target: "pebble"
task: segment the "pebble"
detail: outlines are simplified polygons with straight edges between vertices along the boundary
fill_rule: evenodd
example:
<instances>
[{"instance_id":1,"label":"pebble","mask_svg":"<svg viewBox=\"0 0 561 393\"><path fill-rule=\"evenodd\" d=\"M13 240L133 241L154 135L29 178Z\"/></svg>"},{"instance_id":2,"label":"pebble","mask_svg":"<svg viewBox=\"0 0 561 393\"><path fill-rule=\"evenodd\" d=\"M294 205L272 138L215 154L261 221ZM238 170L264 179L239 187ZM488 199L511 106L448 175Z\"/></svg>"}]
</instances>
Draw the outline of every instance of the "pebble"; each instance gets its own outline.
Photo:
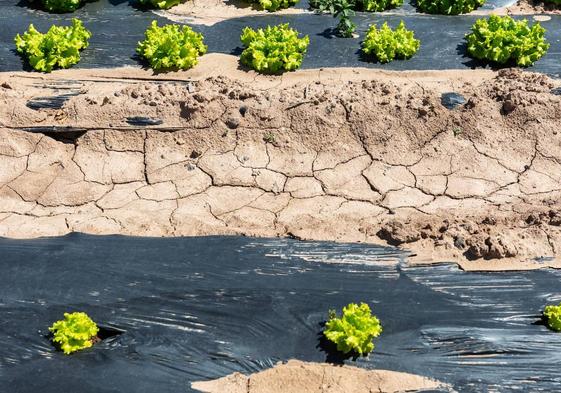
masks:
<instances>
[{"instance_id":1,"label":"pebble","mask_svg":"<svg viewBox=\"0 0 561 393\"><path fill-rule=\"evenodd\" d=\"M459 106L464 104L467 102L465 98L465 97L460 94L453 92L449 92L447 93L443 93L441 96L441 104L448 109L452 110Z\"/></svg>"}]
</instances>

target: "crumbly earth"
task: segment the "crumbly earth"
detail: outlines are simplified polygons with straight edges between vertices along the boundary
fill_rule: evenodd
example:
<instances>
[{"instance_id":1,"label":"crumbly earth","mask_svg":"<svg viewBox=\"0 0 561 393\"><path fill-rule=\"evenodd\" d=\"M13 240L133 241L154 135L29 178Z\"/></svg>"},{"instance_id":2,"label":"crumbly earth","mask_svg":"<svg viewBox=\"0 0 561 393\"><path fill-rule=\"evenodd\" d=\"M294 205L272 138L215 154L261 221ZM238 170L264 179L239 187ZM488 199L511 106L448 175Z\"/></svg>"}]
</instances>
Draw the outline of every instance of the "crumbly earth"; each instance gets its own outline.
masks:
<instances>
[{"instance_id":1,"label":"crumbly earth","mask_svg":"<svg viewBox=\"0 0 561 393\"><path fill-rule=\"evenodd\" d=\"M47 75L23 73L0 73L0 236L20 238L61 235L73 231L101 234L115 233L150 236L183 236L218 234L239 234L255 236L291 236L304 239L351 241L398 245L414 251L414 262L455 261L468 270L526 269L547 266L560 267L561 231L561 96L557 95L560 83L545 76L517 70L487 71L410 72L396 73L362 69L308 70L271 78L240 70L233 56L209 55L191 72L154 75L138 69L102 70L68 70ZM460 92L468 102L451 111L441 104L441 93Z\"/></svg>"},{"instance_id":2,"label":"crumbly earth","mask_svg":"<svg viewBox=\"0 0 561 393\"><path fill-rule=\"evenodd\" d=\"M287 363L278 365L270 369L247 376L239 373L234 373L230 375L216 380L196 382L192 383L192 388L206 393L297 393L362 393L369 392L392 393L417 392L422 390L435 389L443 387L442 383L423 377L405 373L382 370L366 370L354 367L305 362L290 359Z\"/></svg>"},{"instance_id":3,"label":"crumbly earth","mask_svg":"<svg viewBox=\"0 0 561 393\"><path fill-rule=\"evenodd\" d=\"M157 13L172 20L211 26L224 20L249 16L257 16L271 14L268 11L259 9L256 5L247 0L189 0L164 11L158 11ZM274 15L285 15L309 12L303 9L292 7L276 11Z\"/></svg>"},{"instance_id":4,"label":"crumbly earth","mask_svg":"<svg viewBox=\"0 0 561 393\"><path fill-rule=\"evenodd\" d=\"M561 6L553 3L545 1L523 0L518 0L515 5L507 8L507 12L510 14L521 14L525 15L534 14L561 14ZM537 16L536 19L540 19Z\"/></svg>"}]
</instances>

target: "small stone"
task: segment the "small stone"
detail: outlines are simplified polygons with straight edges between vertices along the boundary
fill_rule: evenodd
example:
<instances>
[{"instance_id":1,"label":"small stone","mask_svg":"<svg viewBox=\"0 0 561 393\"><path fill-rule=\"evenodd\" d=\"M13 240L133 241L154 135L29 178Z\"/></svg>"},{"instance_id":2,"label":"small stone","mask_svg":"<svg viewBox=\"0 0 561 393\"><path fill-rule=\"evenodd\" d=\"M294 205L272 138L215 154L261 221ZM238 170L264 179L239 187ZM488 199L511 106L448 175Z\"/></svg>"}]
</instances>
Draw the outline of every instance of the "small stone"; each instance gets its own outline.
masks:
<instances>
[{"instance_id":1,"label":"small stone","mask_svg":"<svg viewBox=\"0 0 561 393\"><path fill-rule=\"evenodd\" d=\"M507 100L503 102L502 110L504 114L508 114L515 110L516 108L516 104L511 100Z\"/></svg>"},{"instance_id":2,"label":"small stone","mask_svg":"<svg viewBox=\"0 0 561 393\"><path fill-rule=\"evenodd\" d=\"M226 126L231 129L235 129L239 127L240 123L240 119L236 117L229 117L225 122Z\"/></svg>"},{"instance_id":3,"label":"small stone","mask_svg":"<svg viewBox=\"0 0 561 393\"><path fill-rule=\"evenodd\" d=\"M190 154L190 158L192 159L196 159L200 157L201 155L201 153L195 150L193 150Z\"/></svg>"},{"instance_id":4,"label":"small stone","mask_svg":"<svg viewBox=\"0 0 561 393\"><path fill-rule=\"evenodd\" d=\"M247 112L248 108L246 105L244 105L239 108L240 115L241 113L242 117L243 115L244 117Z\"/></svg>"},{"instance_id":5,"label":"small stone","mask_svg":"<svg viewBox=\"0 0 561 393\"><path fill-rule=\"evenodd\" d=\"M441 96L441 104L448 109L452 110L466 103L466 101L465 97L460 94L453 92L449 92L447 93L443 93Z\"/></svg>"},{"instance_id":6,"label":"small stone","mask_svg":"<svg viewBox=\"0 0 561 393\"><path fill-rule=\"evenodd\" d=\"M3 88L8 89L12 89L12 86L7 82L3 82L0 86Z\"/></svg>"},{"instance_id":7,"label":"small stone","mask_svg":"<svg viewBox=\"0 0 561 393\"><path fill-rule=\"evenodd\" d=\"M454 240L454 246L459 249L464 249L466 246L466 242L463 236L457 236Z\"/></svg>"}]
</instances>

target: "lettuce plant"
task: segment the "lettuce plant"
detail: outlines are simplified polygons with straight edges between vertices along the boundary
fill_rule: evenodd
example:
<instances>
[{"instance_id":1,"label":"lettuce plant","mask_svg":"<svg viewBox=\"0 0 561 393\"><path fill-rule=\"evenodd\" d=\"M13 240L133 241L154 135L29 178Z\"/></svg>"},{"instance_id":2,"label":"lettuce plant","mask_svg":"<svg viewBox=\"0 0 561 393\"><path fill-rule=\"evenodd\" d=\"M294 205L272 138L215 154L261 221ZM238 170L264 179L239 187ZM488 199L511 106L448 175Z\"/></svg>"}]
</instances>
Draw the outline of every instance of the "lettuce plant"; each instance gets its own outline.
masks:
<instances>
[{"instance_id":1,"label":"lettuce plant","mask_svg":"<svg viewBox=\"0 0 561 393\"><path fill-rule=\"evenodd\" d=\"M88 47L91 34L83 25L81 21L77 19L72 19L72 26L51 26L47 33L43 34L36 30L32 24L23 35L16 34L15 41L17 52L26 57L32 68L39 71L46 72L50 72L55 68L67 68L79 62L80 58L80 51Z\"/></svg>"},{"instance_id":2,"label":"lettuce plant","mask_svg":"<svg viewBox=\"0 0 561 393\"><path fill-rule=\"evenodd\" d=\"M362 51L365 55L375 57L379 62L384 63L390 62L396 58L401 59L407 59L413 56L418 50L420 46L420 41L414 37L414 32L406 29L404 22L402 20L394 31L385 22L379 30L376 25L371 25L362 44Z\"/></svg>"},{"instance_id":3,"label":"lettuce plant","mask_svg":"<svg viewBox=\"0 0 561 393\"><path fill-rule=\"evenodd\" d=\"M469 13L482 6L485 2L485 0L417 0L417 8L422 12L432 14L455 15Z\"/></svg>"},{"instance_id":4,"label":"lettuce plant","mask_svg":"<svg viewBox=\"0 0 561 393\"><path fill-rule=\"evenodd\" d=\"M545 30L538 22L530 27L527 20L515 20L509 16L501 16L491 15L490 17L477 20L471 29L471 33L466 36L467 44L467 51L469 55L477 59L490 61L501 64L509 62L514 62L519 66L526 67L531 65L538 60L546 53L549 48L549 44L544 37Z\"/></svg>"},{"instance_id":5,"label":"lettuce plant","mask_svg":"<svg viewBox=\"0 0 561 393\"><path fill-rule=\"evenodd\" d=\"M81 0L43 0L42 3L44 9L49 12L56 13L65 13L72 12L79 8L82 4Z\"/></svg>"},{"instance_id":6,"label":"lettuce plant","mask_svg":"<svg viewBox=\"0 0 561 393\"><path fill-rule=\"evenodd\" d=\"M250 0L254 3L258 4L262 9L273 12L278 10L290 7L296 4L300 0Z\"/></svg>"},{"instance_id":7,"label":"lettuce plant","mask_svg":"<svg viewBox=\"0 0 561 393\"><path fill-rule=\"evenodd\" d=\"M75 312L73 313L64 313L64 320L60 320L54 323L49 329L53 334L53 341L58 344L64 353L67 354L83 349L91 347L93 345L93 341L96 337L99 330L96 324L90 319L86 313L80 312Z\"/></svg>"},{"instance_id":8,"label":"lettuce plant","mask_svg":"<svg viewBox=\"0 0 561 393\"><path fill-rule=\"evenodd\" d=\"M139 4L145 7L155 8L162 9L168 9L181 3L186 0L139 0Z\"/></svg>"},{"instance_id":9,"label":"lettuce plant","mask_svg":"<svg viewBox=\"0 0 561 393\"><path fill-rule=\"evenodd\" d=\"M543 315L548 327L552 330L557 331L561 331L561 302L558 306L553 305L549 305L544 308Z\"/></svg>"},{"instance_id":10,"label":"lettuce plant","mask_svg":"<svg viewBox=\"0 0 561 393\"><path fill-rule=\"evenodd\" d=\"M240 61L245 65L259 72L266 73L276 73L284 71L291 71L300 67L309 44L309 36L298 38L299 32L289 27L288 23L275 26L268 26L264 29L260 29L254 30L248 27L244 28L240 38L245 48L241 54Z\"/></svg>"},{"instance_id":11,"label":"lettuce plant","mask_svg":"<svg viewBox=\"0 0 561 393\"><path fill-rule=\"evenodd\" d=\"M399 7L399 6L403 5L403 0L358 0L357 3L359 6L360 10L364 11L373 12L379 12L390 9Z\"/></svg>"},{"instance_id":12,"label":"lettuce plant","mask_svg":"<svg viewBox=\"0 0 561 393\"><path fill-rule=\"evenodd\" d=\"M194 32L189 26L172 24L159 27L156 21L152 21L151 26L145 31L145 40L139 43L137 49L137 53L142 57L147 60L151 68L155 70L184 69L182 70L190 69L198 63L198 57L206 53L207 47L204 43L202 34Z\"/></svg>"},{"instance_id":13,"label":"lettuce plant","mask_svg":"<svg viewBox=\"0 0 561 393\"><path fill-rule=\"evenodd\" d=\"M370 308L367 304L363 303L359 305L352 303L343 308L343 314L341 318L336 317L335 312L331 311L324 332L325 337L337 345L337 350L347 354L353 352L362 356L366 355L374 349L373 338L378 337L382 331L382 327L379 320L372 314Z\"/></svg>"}]
</instances>

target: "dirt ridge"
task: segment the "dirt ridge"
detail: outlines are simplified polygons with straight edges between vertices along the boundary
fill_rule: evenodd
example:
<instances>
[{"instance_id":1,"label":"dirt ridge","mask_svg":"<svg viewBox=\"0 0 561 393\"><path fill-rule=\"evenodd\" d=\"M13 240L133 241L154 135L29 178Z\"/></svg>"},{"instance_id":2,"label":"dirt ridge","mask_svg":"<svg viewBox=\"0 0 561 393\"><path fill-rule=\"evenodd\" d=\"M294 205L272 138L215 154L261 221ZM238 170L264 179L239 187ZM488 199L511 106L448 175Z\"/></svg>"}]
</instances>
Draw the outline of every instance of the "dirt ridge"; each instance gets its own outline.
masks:
<instances>
[{"instance_id":1,"label":"dirt ridge","mask_svg":"<svg viewBox=\"0 0 561 393\"><path fill-rule=\"evenodd\" d=\"M54 236L74 231L155 236L182 236L216 234L239 234L259 236L290 236L306 239L353 241L398 245L413 250L418 262L457 261L464 269L493 270L559 266L558 255L561 245L561 134L561 96L554 94L560 83L543 75L511 70L495 72L443 72L403 74L360 70L302 71L278 79L231 71L231 78L215 76L210 65L180 76L167 75L168 80L143 80L135 70L130 79L113 80L85 74L103 71L59 74L39 79L16 73L0 75L0 131L4 136L0 141L0 236L17 237ZM441 104L442 92L460 93L467 101L451 111ZM69 97L43 109L28 103L38 98L57 97L64 93Z\"/></svg>"}]
</instances>

